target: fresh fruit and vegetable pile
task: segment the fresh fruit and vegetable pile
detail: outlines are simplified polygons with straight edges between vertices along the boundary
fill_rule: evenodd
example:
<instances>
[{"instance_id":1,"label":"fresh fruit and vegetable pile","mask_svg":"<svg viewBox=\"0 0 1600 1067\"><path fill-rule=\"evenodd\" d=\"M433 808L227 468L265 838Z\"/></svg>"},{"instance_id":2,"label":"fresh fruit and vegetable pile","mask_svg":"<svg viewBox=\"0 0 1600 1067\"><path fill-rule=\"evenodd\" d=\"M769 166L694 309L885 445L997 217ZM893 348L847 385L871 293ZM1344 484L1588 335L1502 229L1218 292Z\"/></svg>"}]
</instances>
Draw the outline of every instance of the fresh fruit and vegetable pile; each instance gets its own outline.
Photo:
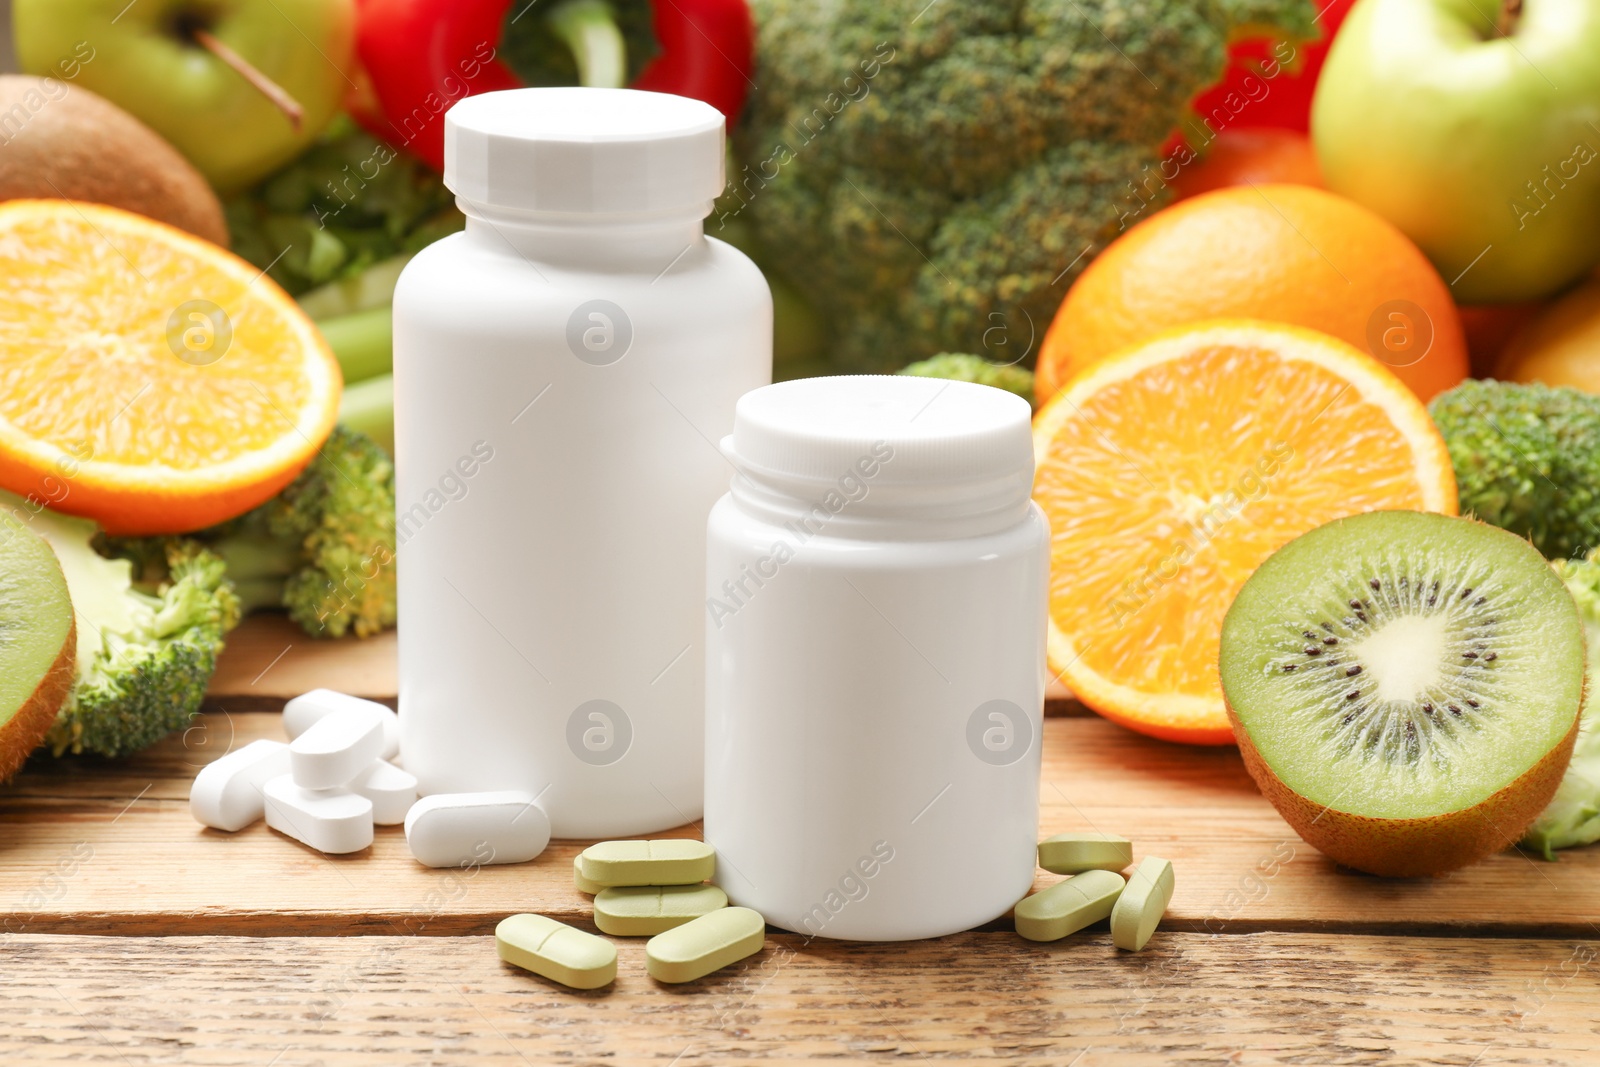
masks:
<instances>
[{"instance_id":1,"label":"fresh fruit and vegetable pile","mask_svg":"<svg viewBox=\"0 0 1600 1067\"><path fill-rule=\"evenodd\" d=\"M786 0L560 0L523 19L508 0L280 0L267 4L13 2L20 75L0 76L0 278L0 549L4 560L0 776L37 748L123 756L184 725L198 708L228 631L247 612L278 609L313 637L365 637L394 625L395 515L390 301L407 258L465 223L439 176L444 111L462 96L520 85L627 85L705 99L729 117L729 182L706 227L756 258L774 290L777 376L896 370L1005 388L1035 403L1036 500L1053 524L1049 649L1053 670L1081 701L1113 721L1173 743L1238 744L1259 787L1301 834L1344 865L1390 875L1446 872L1520 840L1540 856L1600 839L1600 740L1583 699L1600 638L1600 10L1589 0L1509 0L1472 6L1433 0L990 0L944 5Z\"/></svg>"}]
</instances>

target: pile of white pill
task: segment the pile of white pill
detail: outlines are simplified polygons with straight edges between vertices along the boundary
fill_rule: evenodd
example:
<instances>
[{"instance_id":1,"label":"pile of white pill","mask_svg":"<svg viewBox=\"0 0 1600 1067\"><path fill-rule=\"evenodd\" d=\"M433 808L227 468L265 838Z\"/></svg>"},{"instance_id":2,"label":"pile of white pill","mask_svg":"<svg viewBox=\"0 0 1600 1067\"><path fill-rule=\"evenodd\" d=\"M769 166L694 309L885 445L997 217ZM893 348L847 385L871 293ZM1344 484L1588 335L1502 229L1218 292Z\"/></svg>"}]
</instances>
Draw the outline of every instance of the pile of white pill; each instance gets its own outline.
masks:
<instances>
[{"instance_id":1,"label":"pile of white pill","mask_svg":"<svg viewBox=\"0 0 1600 1067\"><path fill-rule=\"evenodd\" d=\"M190 811L202 825L233 832L264 818L269 827L329 855L355 852L372 845L375 826L403 823L417 799L417 779L392 762L399 756L399 728L396 713L383 704L319 688L286 702L282 720L290 741L257 740L212 762L198 773L190 791Z\"/></svg>"},{"instance_id":2,"label":"pile of white pill","mask_svg":"<svg viewBox=\"0 0 1600 1067\"><path fill-rule=\"evenodd\" d=\"M202 769L191 786L190 810L201 824L232 833L264 818L268 826L318 851L334 855L355 852L372 845L375 826L404 824L408 844L416 860L433 868L526 862L541 854L550 840L550 822L532 794L522 791L439 794L418 800L418 780L395 763L401 754L397 713L383 704L320 688L287 701L282 718L289 743L263 739L227 754Z\"/></svg>"}]
</instances>

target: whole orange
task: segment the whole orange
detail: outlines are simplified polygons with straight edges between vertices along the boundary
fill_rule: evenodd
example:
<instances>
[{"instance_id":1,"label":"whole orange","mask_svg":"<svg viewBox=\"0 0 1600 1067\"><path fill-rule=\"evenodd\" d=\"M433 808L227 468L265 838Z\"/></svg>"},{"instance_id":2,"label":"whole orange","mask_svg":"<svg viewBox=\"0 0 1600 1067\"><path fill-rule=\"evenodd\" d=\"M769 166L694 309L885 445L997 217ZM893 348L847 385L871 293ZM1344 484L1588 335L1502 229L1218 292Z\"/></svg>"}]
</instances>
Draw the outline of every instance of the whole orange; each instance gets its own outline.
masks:
<instances>
[{"instance_id":1,"label":"whole orange","mask_svg":"<svg viewBox=\"0 0 1600 1067\"><path fill-rule=\"evenodd\" d=\"M1290 323L1333 335L1378 358L1424 401L1465 379L1469 361L1460 318L1446 283L1419 249L1394 226L1366 208L1321 189L1284 183L1226 188L1196 196L1157 213L1118 238L1085 269L1069 291L1044 338L1038 357L1036 391L1041 404L1070 378L1101 359L1172 328L1214 318L1249 318Z\"/></svg>"}]
</instances>

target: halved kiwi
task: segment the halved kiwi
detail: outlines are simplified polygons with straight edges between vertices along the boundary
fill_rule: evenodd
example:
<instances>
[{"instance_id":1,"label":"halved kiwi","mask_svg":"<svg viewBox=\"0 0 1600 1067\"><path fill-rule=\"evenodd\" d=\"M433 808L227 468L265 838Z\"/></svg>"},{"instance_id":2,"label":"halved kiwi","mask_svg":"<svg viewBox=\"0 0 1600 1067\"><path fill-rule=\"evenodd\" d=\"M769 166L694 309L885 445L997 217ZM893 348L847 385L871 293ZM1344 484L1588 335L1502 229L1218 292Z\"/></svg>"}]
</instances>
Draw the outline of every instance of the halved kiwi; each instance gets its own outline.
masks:
<instances>
[{"instance_id":1,"label":"halved kiwi","mask_svg":"<svg viewBox=\"0 0 1600 1067\"><path fill-rule=\"evenodd\" d=\"M49 545L15 518L0 511L0 782L9 780L44 737L71 690L75 675L75 620L63 572Z\"/></svg>"},{"instance_id":2,"label":"halved kiwi","mask_svg":"<svg viewBox=\"0 0 1600 1067\"><path fill-rule=\"evenodd\" d=\"M1436 874L1471 863L1516 841L1553 795L1569 761L1584 693L1585 636L1573 599L1545 560L1524 539L1474 520L1412 511L1382 511L1336 520L1304 534L1275 553L1245 583L1225 617L1219 667L1229 714L1246 763L1261 790L1303 838L1338 862L1371 873L1396 876Z\"/></svg>"}]
</instances>

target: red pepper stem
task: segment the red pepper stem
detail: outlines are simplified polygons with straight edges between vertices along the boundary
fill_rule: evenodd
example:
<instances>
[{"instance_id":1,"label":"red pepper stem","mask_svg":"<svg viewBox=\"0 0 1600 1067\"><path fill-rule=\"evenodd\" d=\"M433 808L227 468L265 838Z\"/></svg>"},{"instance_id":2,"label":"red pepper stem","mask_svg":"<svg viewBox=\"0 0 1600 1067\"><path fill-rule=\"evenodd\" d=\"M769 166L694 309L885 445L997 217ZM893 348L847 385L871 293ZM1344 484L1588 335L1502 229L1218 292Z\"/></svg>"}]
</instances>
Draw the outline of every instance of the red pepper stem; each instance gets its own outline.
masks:
<instances>
[{"instance_id":1,"label":"red pepper stem","mask_svg":"<svg viewBox=\"0 0 1600 1067\"><path fill-rule=\"evenodd\" d=\"M620 88L626 84L626 44L617 24L614 11L606 0L561 0L545 17L554 32L572 51L578 68L580 84L587 87Z\"/></svg>"}]
</instances>

